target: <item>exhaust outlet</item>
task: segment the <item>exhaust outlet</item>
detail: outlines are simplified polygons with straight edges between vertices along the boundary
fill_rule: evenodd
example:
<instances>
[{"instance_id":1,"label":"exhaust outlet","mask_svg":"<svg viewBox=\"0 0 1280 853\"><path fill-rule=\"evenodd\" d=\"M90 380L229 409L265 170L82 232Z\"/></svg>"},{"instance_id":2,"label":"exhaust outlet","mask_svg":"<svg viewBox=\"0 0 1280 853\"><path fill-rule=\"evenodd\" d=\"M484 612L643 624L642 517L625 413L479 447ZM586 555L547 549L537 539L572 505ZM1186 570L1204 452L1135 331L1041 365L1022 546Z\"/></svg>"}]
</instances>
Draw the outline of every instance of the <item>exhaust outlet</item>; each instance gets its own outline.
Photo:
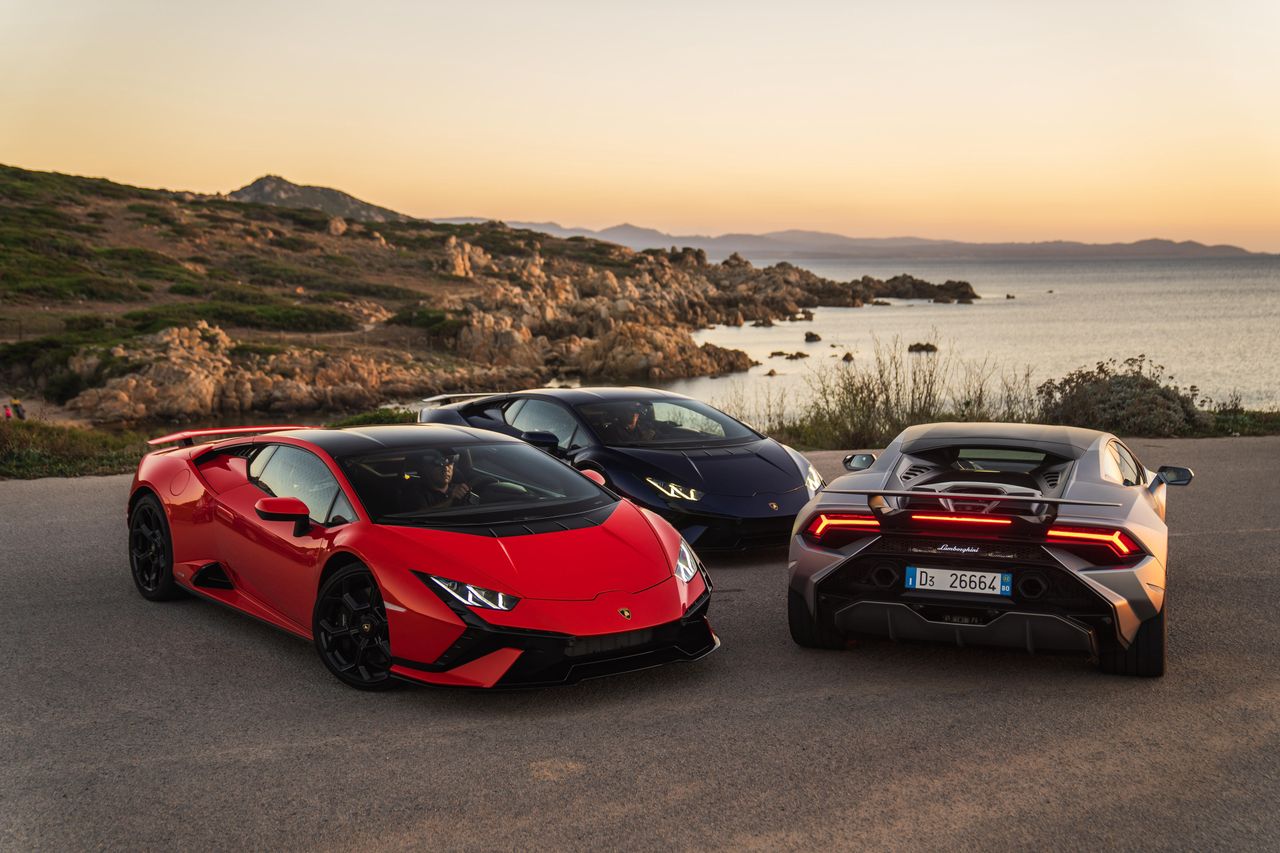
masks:
<instances>
[{"instance_id":1,"label":"exhaust outlet","mask_svg":"<svg viewBox=\"0 0 1280 853\"><path fill-rule=\"evenodd\" d=\"M877 586L881 588L888 588L893 586L898 582L900 575L896 566L888 563L880 563L872 571L870 577L871 581Z\"/></svg>"},{"instance_id":2,"label":"exhaust outlet","mask_svg":"<svg viewBox=\"0 0 1280 853\"><path fill-rule=\"evenodd\" d=\"M1043 576L1037 573L1024 574L1017 580L1016 587L1020 597L1030 600L1038 599L1048 591L1048 582Z\"/></svg>"}]
</instances>

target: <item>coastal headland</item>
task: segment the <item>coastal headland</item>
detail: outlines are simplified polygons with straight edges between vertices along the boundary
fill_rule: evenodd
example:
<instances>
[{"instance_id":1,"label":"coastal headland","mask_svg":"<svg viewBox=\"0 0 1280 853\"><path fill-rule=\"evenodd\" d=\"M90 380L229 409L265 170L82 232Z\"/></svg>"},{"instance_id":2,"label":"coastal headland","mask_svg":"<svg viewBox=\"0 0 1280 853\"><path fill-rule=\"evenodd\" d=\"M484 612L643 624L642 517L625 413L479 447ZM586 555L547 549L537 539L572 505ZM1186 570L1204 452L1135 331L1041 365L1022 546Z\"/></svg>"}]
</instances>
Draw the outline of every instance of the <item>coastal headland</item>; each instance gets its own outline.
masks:
<instances>
[{"instance_id":1,"label":"coastal headland","mask_svg":"<svg viewBox=\"0 0 1280 853\"><path fill-rule=\"evenodd\" d=\"M569 378L592 382L655 382L745 370L752 362L743 352L695 342L689 333L707 326L804 320L818 306L855 306L891 297L966 303L978 297L967 281L932 283L909 276L832 281L785 262L760 269L737 254L714 264L700 248L633 249L584 237L562 238L492 222L453 224L384 216L374 207L364 222L319 210L189 193L141 189L101 180L0 167L0 222L6 247L0 270L0 383L66 406L74 415L97 424L204 419L251 414L349 411L429 393L500 389ZM284 204L306 200L276 182L274 200Z\"/></svg>"}]
</instances>

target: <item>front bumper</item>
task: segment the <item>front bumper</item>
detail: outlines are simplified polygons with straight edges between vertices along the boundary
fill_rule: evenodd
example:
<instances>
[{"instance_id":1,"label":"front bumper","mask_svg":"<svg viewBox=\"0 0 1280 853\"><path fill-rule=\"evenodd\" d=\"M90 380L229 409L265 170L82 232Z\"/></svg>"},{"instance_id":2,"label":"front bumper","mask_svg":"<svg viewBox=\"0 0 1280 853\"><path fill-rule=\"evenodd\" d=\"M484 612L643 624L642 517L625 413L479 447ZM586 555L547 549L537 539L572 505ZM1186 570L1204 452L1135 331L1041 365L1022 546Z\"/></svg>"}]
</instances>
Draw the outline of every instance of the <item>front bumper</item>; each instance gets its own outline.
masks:
<instances>
[{"instance_id":1,"label":"front bumper","mask_svg":"<svg viewBox=\"0 0 1280 853\"><path fill-rule=\"evenodd\" d=\"M679 531L685 540L698 551L739 551L748 549L785 547L792 532L796 516L809 500L808 492L799 487L788 492L776 493L763 493L747 496L708 494L696 502L676 500L657 501L651 496L629 496L632 501L658 514Z\"/></svg>"},{"instance_id":2,"label":"front bumper","mask_svg":"<svg viewBox=\"0 0 1280 853\"><path fill-rule=\"evenodd\" d=\"M430 663L393 657L392 675L411 681L454 686L516 688L561 685L597 677L635 671L674 662L697 660L718 648L719 642L707 619L711 592L705 591L678 620L627 632L583 636L494 625L464 607L457 611L467 627L441 656Z\"/></svg>"}]
</instances>

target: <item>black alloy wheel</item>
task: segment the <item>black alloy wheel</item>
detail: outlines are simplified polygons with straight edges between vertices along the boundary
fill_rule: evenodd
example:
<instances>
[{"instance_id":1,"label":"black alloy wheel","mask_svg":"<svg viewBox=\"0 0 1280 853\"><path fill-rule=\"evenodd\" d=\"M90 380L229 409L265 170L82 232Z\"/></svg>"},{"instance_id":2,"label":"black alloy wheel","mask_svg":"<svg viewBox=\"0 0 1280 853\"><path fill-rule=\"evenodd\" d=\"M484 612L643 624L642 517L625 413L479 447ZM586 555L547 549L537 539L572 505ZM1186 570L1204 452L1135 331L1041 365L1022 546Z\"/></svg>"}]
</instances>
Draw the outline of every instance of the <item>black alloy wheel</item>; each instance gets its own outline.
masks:
<instances>
[{"instance_id":1,"label":"black alloy wheel","mask_svg":"<svg viewBox=\"0 0 1280 853\"><path fill-rule=\"evenodd\" d=\"M171 536L163 508L154 496L149 494L142 497L134 507L129 519L129 557L132 576L139 593L145 598L152 601L163 601L181 597L183 592L173 579L173 553Z\"/></svg>"},{"instance_id":2,"label":"black alloy wheel","mask_svg":"<svg viewBox=\"0 0 1280 853\"><path fill-rule=\"evenodd\" d=\"M371 572L362 565L354 564L342 568L325 581L318 596L313 617L313 632L316 648L326 667L343 682L358 689L369 690L387 689L397 684L390 674L391 660L389 634L385 609L376 581Z\"/></svg>"}]
</instances>

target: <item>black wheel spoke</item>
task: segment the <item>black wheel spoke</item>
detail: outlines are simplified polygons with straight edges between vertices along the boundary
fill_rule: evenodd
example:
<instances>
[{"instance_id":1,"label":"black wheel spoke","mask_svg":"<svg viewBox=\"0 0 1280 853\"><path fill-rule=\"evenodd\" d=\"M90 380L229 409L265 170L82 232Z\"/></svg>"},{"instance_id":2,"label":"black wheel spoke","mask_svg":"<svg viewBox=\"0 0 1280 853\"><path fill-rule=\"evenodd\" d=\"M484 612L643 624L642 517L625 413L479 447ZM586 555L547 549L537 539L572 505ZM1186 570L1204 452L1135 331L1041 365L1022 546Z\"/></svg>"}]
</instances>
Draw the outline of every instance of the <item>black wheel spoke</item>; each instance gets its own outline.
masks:
<instances>
[{"instance_id":1,"label":"black wheel spoke","mask_svg":"<svg viewBox=\"0 0 1280 853\"><path fill-rule=\"evenodd\" d=\"M356 686L376 686L387 682L390 675L391 657L386 614L376 582L367 569L348 573L326 585L317 604L315 628L318 649L332 671Z\"/></svg>"}]
</instances>

